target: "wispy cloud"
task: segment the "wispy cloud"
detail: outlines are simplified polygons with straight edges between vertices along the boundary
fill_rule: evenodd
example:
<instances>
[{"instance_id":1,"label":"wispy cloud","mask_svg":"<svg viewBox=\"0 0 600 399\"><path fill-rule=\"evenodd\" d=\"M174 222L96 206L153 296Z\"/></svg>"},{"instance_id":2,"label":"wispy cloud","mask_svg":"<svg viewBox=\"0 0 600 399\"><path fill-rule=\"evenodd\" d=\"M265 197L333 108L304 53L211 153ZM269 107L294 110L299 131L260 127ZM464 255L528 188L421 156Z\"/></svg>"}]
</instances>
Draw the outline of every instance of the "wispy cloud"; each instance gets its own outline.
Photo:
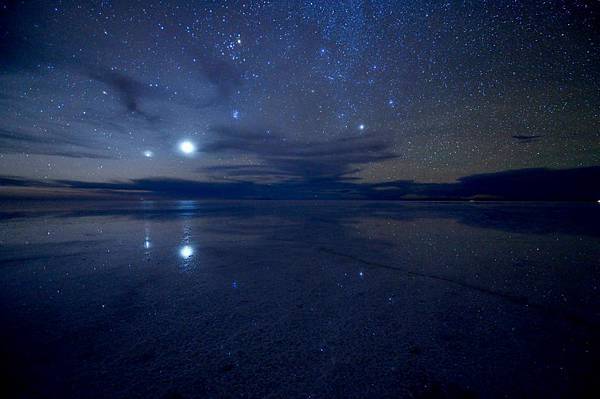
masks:
<instances>
[{"instance_id":1,"label":"wispy cloud","mask_svg":"<svg viewBox=\"0 0 600 399\"><path fill-rule=\"evenodd\" d=\"M60 156L71 158L113 159L115 157L93 150L99 146L93 140L82 140L79 138L70 136L64 132L61 134L50 132L43 134L35 133L20 129L10 130L0 128L0 147L3 153L21 153Z\"/></svg>"}]
</instances>

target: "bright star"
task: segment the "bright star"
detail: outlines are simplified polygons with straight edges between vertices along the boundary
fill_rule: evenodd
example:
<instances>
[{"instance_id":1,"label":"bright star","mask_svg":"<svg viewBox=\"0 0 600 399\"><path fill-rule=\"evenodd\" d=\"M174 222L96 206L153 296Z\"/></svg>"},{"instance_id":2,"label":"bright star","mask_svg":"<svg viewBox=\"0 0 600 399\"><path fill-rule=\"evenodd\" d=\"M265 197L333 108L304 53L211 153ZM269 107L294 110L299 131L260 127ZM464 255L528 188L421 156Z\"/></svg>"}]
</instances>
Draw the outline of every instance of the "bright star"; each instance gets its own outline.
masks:
<instances>
[{"instance_id":1,"label":"bright star","mask_svg":"<svg viewBox=\"0 0 600 399\"><path fill-rule=\"evenodd\" d=\"M187 155L192 154L196 149L194 144L190 141L186 141L188 140L184 141L179 144L179 148L181 152Z\"/></svg>"},{"instance_id":2,"label":"bright star","mask_svg":"<svg viewBox=\"0 0 600 399\"><path fill-rule=\"evenodd\" d=\"M358 127L358 129L362 131L363 130L365 129L365 125L363 124L359 124Z\"/></svg>"},{"instance_id":3,"label":"bright star","mask_svg":"<svg viewBox=\"0 0 600 399\"><path fill-rule=\"evenodd\" d=\"M152 158L154 154L153 151L149 150L145 150L143 153L144 156L148 158Z\"/></svg>"}]
</instances>

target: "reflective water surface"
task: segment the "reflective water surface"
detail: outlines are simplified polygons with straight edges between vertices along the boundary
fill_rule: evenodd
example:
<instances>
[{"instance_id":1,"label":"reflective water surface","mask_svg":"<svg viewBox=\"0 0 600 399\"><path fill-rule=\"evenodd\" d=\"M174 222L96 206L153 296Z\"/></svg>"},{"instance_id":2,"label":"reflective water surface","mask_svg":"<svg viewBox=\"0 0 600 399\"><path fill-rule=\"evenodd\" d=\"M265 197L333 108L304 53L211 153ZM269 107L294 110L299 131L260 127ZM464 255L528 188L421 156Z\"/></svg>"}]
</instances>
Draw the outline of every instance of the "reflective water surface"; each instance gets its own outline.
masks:
<instances>
[{"instance_id":1,"label":"reflective water surface","mask_svg":"<svg viewBox=\"0 0 600 399\"><path fill-rule=\"evenodd\" d=\"M592 204L411 203L242 201L216 202L177 201L126 203L5 203L0 206L0 357L2 364L1 389L16 391L23 397L189 398L200 397L577 397L598 388L597 376L600 317L600 248L600 205Z\"/></svg>"}]
</instances>

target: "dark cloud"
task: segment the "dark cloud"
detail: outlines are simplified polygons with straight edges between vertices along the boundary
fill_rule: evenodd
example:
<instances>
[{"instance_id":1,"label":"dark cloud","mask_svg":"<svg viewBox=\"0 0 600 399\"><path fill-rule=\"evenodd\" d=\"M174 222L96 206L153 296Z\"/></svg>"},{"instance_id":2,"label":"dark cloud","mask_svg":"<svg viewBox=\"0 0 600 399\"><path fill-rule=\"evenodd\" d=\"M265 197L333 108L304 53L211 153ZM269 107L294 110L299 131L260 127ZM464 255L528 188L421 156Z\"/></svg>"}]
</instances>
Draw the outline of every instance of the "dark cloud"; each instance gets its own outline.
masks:
<instances>
[{"instance_id":1,"label":"dark cloud","mask_svg":"<svg viewBox=\"0 0 600 399\"><path fill-rule=\"evenodd\" d=\"M405 181L375 184L371 186L379 193L375 196L381 199L393 199L411 196L416 198L437 199L468 199L472 198L510 200L571 201L594 201L600 198L600 188L592 183L600 179L600 167L589 167L557 170L542 168L513 170L467 176L461 178L455 183L418 183L410 181Z\"/></svg>"},{"instance_id":2,"label":"dark cloud","mask_svg":"<svg viewBox=\"0 0 600 399\"><path fill-rule=\"evenodd\" d=\"M89 67L86 72L88 76L107 85L111 88L115 90L127 111L140 116L152 123L156 123L161 119L159 115L152 114L142 109L141 104L144 98L150 98L159 96L159 90L151 87L147 84L145 84L138 80L118 71L99 67Z\"/></svg>"},{"instance_id":3,"label":"dark cloud","mask_svg":"<svg viewBox=\"0 0 600 399\"><path fill-rule=\"evenodd\" d=\"M585 199L596 200L600 198L600 186L593 183L599 181L600 175L600 167L577 168L556 170L541 168L514 170L495 173L479 174L463 177L458 181L464 196L487 195L502 198L509 198L533 200L572 200Z\"/></svg>"},{"instance_id":4,"label":"dark cloud","mask_svg":"<svg viewBox=\"0 0 600 399\"><path fill-rule=\"evenodd\" d=\"M170 103L194 109L207 107L219 102L230 95L233 90L241 84L241 79L232 66L223 61L215 60L201 63L202 78L217 88L217 95L213 97L208 90L198 90L193 96L184 89L176 90L177 96L173 92L160 87L153 86L120 71L98 66L88 66L82 71L85 75L108 86L116 92L126 111L136 116L140 116L152 125L162 122L166 122L168 118L164 107L158 112L151 112L143 107L145 101L155 100L164 102L168 98Z\"/></svg>"},{"instance_id":5,"label":"dark cloud","mask_svg":"<svg viewBox=\"0 0 600 399\"><path fill-rule=\"evenodd\" d=\"M2 176L0 179L0 187L41 187L48 186L43 181L11 176ZM57 187L56 183L49 186Z\"/></svg>"},{"instance_id":6,"label":"dark cloud","mask_svg":"<svg viewBox=\"0 0 600 399\"><path fill-rule=\"evenodd\" d=\"M221 57L209 54L205 50L202 55L198 56L196 59L199 66L199 71L201 75L201 79L209 82L216 89L217 95L211 102L218 102L231 96L235 90L242 86L243 81L241 72L232 64L220 59Z\"/></svg>"},{"instance_id":7,"label":"dark cloud","mask_svg":"<svg viewBox=\"0 0 600 399\"><path fill-rule=\"evenodd\" d=\"M215 166L211 166L202 168L201 171L209 173L211 176L224 179L242 177L263 177L280 179L293 178L297 177L296 174L287 172L273 170L270 165L251 165L237 164L239 165Z\"/></svg>"},{"instance_id":8,"label":"dark cloud","mask_svg":"<svg viewBox=\"0 0 600 399\"><path fill-rule=\"evenodd\" d=\"M326 141L299 141L263 131L236 129L228 127L214 128L214 139L202 147L203 152L224 156L229 155L233 157L241 154L257 159L258 165L241 165L214 167L202 170L220 173L226 176L246 177L267 176L280 177L305 182L323 180L353 180L347 176L361 171L356 166L397 158L391 151L385 134L360 135Z\"/></svg>"},{"instance_id":9,"label":"dark cloud","mask_svg":"<svg viewBox=\"0 0 600 399\"><path fill-rule=\"evenodd\" d=\"M600 197L600 188L595 184L600 178L600 167L589 167L562 170L540 169L525 169L467 176L454 183L422 183L411 181L401 181L374 184L348 181L334 177L308 181L286 181L269 184L260 184L242 181L224 182L202 182L179 179L157 178L136 179L124 182L110 182L102 183L65 180L43 181L20 179L9 176L3 178L4 185L19 187L50 187L97 191L118 194L128 193L182 198L207 199L350 199L385 200L422 199L437 200L492 199L496 200L595 201Z\"/></svg>"},{"instance_id":10,"label":"dark cloud","mask_svg":"<svg viewBox=\"0 0 600 399\"><path fill-rule=\"evenodd\" d=\"M520 142L526 142L526 143L538 140L540 138L544 136L542 135L514 135L510 136L514 139L515 139Z\"/></svg>"}]
</instances>

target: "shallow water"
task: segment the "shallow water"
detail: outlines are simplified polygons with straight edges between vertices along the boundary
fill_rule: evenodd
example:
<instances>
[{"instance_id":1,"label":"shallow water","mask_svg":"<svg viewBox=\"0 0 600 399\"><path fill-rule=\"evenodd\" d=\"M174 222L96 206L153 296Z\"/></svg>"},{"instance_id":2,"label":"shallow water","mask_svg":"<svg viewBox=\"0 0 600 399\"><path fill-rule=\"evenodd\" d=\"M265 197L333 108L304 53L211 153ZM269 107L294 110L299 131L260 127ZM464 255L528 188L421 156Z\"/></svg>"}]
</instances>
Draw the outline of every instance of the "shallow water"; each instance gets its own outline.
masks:
<instances>
[{"instance_id":1,"label":"shallow water","mask_svg":"<svg viewBox=\"0 0 600 399\"><path fill-rule=\"evenodd\" d=\"M600 323L600 248L600 207L596 204L408 203L336 202L209 202L175 201L128 203L85 202L75 203L4 203L0 208L0 300L2 389L18 391L23 397L146 397L516 397L574 397L596 388Z\"/></svg>"}]
</instances>

